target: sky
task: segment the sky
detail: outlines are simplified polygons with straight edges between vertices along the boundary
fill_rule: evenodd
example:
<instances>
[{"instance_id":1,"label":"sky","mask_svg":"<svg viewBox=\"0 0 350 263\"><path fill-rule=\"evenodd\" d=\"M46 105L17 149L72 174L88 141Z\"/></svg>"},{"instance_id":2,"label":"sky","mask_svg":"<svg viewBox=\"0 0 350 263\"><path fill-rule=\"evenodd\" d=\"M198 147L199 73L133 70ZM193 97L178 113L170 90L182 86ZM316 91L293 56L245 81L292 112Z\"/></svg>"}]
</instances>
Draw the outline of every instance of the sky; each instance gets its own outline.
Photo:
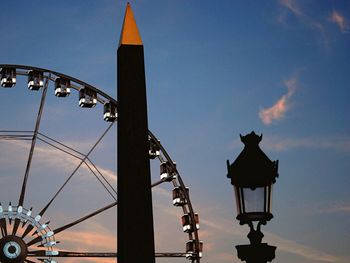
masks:
<instances>
[{"instance_id":1,"label":"sky","mask_svg":"<svg viewBox=\"0 0 350 263\"><path fill-rule=\"evenodd\" d=\"M227 176L226 160L233 161L244 147L238 136L253 131L264 136L260 145L271 160L279 160L279 178L274 186L272 220L262 227L265 242L277 246L275 262L297 263L349 263L350 225L350 122L348 102L350 95L350 2L345 0L298 0L234 1L130 0L144 45L148 104L149 128L159 139L177 165L185 184L189 187L192 203L200 218L200 238L205 243L202 262L239 263L234 245L247 244L248 227L238 225L233 189ZM21 64L46 68L70 75L96 86L111 96L116 97L116 55L126 2L117 0L7 1L0 18L1 39L0 44L0 64ZM72 94L69 98L58 100L49 91L40 131L86 153L108 126L102 119L100 106L91 110L81 109L77 106L77 94ZM29 180L25 206L38 212L79 162L38 141ZM48 212L46 216L53 228L60 226L113 201L86 167L82 167ZM93 251L114 251L116 242L116 210L111 210L56 237L61 241L60 248ZM171 185L164 185L153 190L156 252L184 250L186 239L180 224L181 212L171 205ZM13 89L0 90L1 130L33 130L40 98L39 94L27 90L25 77L18 77L18 85ZM4 204L17 202L29 147L29 143L0 141L0 201ZM115 186L116 182L116 127L113 127L90 157ZM152 180L156 181L159 174L158 162L152 163ZM157 262L184 262L186 259L164 260L157 259ZM59 260L59 262L84 262L80 260Z\"/></svg>"}]
</instances>

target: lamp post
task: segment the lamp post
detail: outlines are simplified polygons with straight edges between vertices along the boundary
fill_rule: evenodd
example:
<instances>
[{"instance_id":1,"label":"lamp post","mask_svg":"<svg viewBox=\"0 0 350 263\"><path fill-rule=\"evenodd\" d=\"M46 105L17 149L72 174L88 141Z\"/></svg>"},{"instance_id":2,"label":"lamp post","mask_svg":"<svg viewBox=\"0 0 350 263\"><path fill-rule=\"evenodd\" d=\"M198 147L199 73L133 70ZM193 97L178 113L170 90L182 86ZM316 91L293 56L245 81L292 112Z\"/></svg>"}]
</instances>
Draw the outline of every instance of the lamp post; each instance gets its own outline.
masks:
<instances>
[{"instance_id":1,"label":"lamp post","mask_svg":"<svg viewBox=\"0 0 350 263\"><path fill-rule=\"evenodd\" d=\"M272 261L275 257L275 251L276 247L261 242L264 235L261 232L261 225L265 225L267 221L271 220L273 217L271 210L272 187L278 176L278 161L271 161L260 148L259 144L262 139L262 135L258 136L255 132L252 132L245 136L240 135L241 141L244 143L245 147L233 163L230 165L227 159L228 172L227 177L231 179L231 183L234 187L237 209L237 220L239 220L241 225L248 224L250 228L250 232L247 236L250 241L250 245L240 245L236 246L239 259L248 263L263 263ZM254 223L256 223L256 229L254 229Z\"/></svg>"}]
</instances>

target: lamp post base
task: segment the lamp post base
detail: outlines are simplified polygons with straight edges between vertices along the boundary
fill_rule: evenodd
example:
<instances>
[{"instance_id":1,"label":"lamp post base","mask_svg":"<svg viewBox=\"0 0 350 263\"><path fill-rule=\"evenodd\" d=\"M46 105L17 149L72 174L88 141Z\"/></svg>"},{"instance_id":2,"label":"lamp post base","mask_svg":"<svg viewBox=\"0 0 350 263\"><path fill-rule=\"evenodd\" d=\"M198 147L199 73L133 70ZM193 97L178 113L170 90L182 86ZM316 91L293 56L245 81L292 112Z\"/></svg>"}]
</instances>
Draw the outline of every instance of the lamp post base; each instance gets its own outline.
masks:
<instances>
[{"instance_id":1,"label":"lamp post base","mask_svg":"<svg viewBox=\"0 0 350 263\"><path fill-rule=\"evenodd\" d=\"M262 263L271 262L275 257L275 252L276 248L275 246L271 246L266 243L259 243L261 244L240 245L236 246L238 258L242 261L246 261L248 263Z\"/></svg>"}]
</instances>

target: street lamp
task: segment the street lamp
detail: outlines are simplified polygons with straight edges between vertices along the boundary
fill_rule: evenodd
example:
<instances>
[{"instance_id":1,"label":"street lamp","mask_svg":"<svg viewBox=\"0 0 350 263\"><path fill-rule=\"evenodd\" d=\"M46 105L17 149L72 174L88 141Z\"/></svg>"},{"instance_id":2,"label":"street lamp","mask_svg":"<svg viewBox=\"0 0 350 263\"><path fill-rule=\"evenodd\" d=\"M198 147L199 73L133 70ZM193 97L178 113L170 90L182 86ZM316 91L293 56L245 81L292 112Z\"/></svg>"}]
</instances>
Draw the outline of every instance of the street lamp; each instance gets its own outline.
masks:
<instances>
[{"instance_id":1,"label":"street lamp","mask_svg":"<svg viewBox=\"0 0 350 263\"><path fill-rule=\"evenodd\" d=\"M245 136L240 135L241 140L245 146L241 153L231 165L227 162L228 173L226 177L231 178L231 183L234 187L237 209L237 220L239 220L241 225L248 224L250 228L250 232L247 237L250 239L250 245L240 245L236 246L239 258L248 263L263 263L272 261L275 257L275 251L276 247L261 242L264 235L260 231L261 225L265 225L267 221L271 220L273 216L271 212L272 187L278 176L278 161L271 161L260 148L259 144L262 139L262 135L258 136L255 132L252 132ZM254 229L254 222L256 222L256 229Z\"/></svg>"}]
</instances>

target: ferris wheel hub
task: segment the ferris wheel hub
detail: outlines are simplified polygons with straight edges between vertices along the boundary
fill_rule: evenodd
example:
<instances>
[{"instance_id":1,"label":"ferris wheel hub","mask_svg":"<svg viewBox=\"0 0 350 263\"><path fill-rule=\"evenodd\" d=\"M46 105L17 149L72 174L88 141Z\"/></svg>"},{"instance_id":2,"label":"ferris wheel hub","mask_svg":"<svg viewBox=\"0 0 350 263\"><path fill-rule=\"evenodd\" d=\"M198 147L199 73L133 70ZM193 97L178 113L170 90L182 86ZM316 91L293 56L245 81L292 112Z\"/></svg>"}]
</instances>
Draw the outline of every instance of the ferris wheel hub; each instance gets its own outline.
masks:
<instances>
[{"instance_id":1,"label":"ferris wheel hub","mask_svg":"<svg viewBox=\"0 0 350 263\"><path fill-rule=\"evenodd\" d=\"M3 237L0 241L0 262L7 263L17 263L24 262L27 256L27 247L24 241L20 238L14 235L10 235Z\"/></svg>"}]
</instances>

